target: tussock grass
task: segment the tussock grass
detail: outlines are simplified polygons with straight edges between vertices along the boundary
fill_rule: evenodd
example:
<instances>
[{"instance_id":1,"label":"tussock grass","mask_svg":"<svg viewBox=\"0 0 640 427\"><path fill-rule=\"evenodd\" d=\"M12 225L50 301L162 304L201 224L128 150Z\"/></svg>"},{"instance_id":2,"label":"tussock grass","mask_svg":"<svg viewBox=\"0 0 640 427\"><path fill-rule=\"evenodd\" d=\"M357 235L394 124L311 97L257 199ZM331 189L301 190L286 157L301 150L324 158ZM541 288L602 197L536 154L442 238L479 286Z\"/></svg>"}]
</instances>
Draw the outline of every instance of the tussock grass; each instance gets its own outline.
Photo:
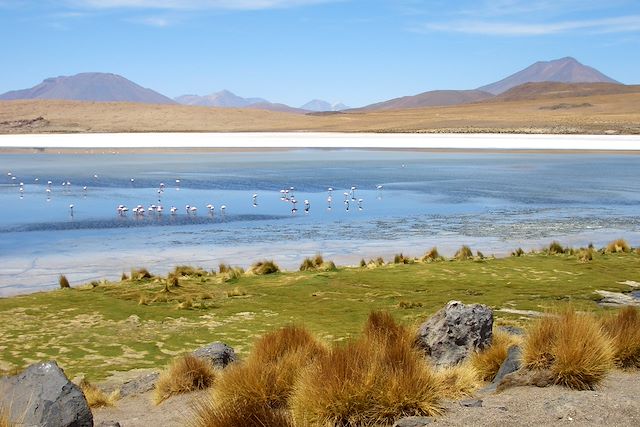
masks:
<instances>
[{"instance_id":1,"label":"tussock grass","mask_svg":"<svg viewBox=\"0 0 640 427\"><path fill-rule=\"evenodd\" d=\"M120 281L125 281L129 280L129 277L124 271L121 276Z\"/></svg>"},{"instance_id":2,"label":"tussock grass","mask_svg":"<svg viewBox=\"0 0 640 427\"><path fill-rule=\"evenodd\" d=\"M596 251L592 248L580 248L582 249L578 250L576 255L579 262L582 263L587 263L593 260Z\"/></svg>"},{"instance_id":3,"label":"tussock grass","mask_svg":"<svg viewBox=\"0 0 640 427\"><path fill-rule=\"evenodd\" d=\"M311 258L308 257L304 259L299 268L300 271L334 271L338 269L333 261L325 261L322 256L323 255L318 254Z\"/></svg>"},{"instance_id":4,"label":"tussock grass","mask_svg":"<svg viewBox=\"0 0 640 427\"><path fill-rule=\"evenodd\" d=\"M271 260L262 260L264 261L259 261L253 264L250 269L250 272L257 275L265 275L272 274L280 272L280 268Z\"/></svg>"},{"instance_id":5,"label":"tussock grass","mask_svg":"<svg viewBox=\"0 0 640 427\"><path fill-rule=\"evenodd\" d=\"M223 273L221 275L223 281L226 282L234 281L240 279L244 274L245 273L243 269L239 267L230 267L227 269L225 268Z\"/></svg>"},{"instance_id":6,"label":"tussock grass","mask_svg":"<svg viewBox=\"0 0 640 427\"><path fill-rule=\"evenodd\" d=\"M187 297L186 299L178 304L177 308L181 310L189 310L194 308L193 302L191 298Z\"/></svg>"},{"instance_id":7,"label":"tussock grass","mask_svg":"<svg viewBox=\"0 0 640 427\"><path fill-rule=\"evenodd\" d=\"M179 275L174 273L170 273L167 278L167 282L168 286L173 287L179 287L180 285Z\"/></svg>"},{"instance_id":8,"label":"tussock grass","mask_svg":"<svg viewBox=\"0 0 640 427\"><path fill-rule=\"evenodd\" d=\"M180 277L205 277L209 275L209 273L200 267L194 267L185 265L181 265L175 267L172 273L173 274Z\"/></svg>"},{"instance_id":9,"label":"tussock grass","mask_svg":"<svg viewBox=\"0 0 640 427\"><path fill-rule=\"evenodd\" d=\"M562 385L572 389L585 390L593 389L613 366L613 348L610 340L593 315L578 313L571 309L567 309L557 315L550 315L538 320L529 330L523 347L523 365L530 369L546 369L550 371L555 384Z\"/></svg>"},{"instance_id":10,"label":"tussock grass","mask_svg":"<svg viewBox=\"0 0 640 427\"><path fill-rule=\"evenodd\" d=\"M1 406L0 407L0 427L14 427L14 426L11 422L10 418L10 414L8 410L7 410Z\"/></svg>"},{"instance_id":11,"label":"tussock grass","mask_svg":"<svg viewBox=\"0 0 640 427\"><path fill-rule=\"evenodd\" d=\"M363 257L360 261L359 265L362 269L363 268L367 266L367 264L364 258Z\"/></svg>"},{"instance_id":12,"label":"tussock grass","mask_svg":"<svg viewBox=\"0 0 640 427\"><path fill-rule=\"evenodd\" d=\"M512 252L511 251L511 256L518 257L524 256L525 254L524 250L520 247L518 248Z\"/></svg>"},{"instance_id":13,"label":"tussock grass","mask_svg":"<svg viewBox=\"0 0 640 427\"><path fill-rule=\"evenodd\" d=\"M132 280L141 280L153 278L153 275L145 268L141 268L137 269L132 269L131 272L131 276L130 276Z\"/></svg>"},{"instance_id":14,"label":"tussock grass","mask_svg":"<svg viewBox=\"0 0 640 427\"><path fill-rule=\"evenodd\" d=\"M399 253L394 256L393 264L413 264L415 261L415 259L407 256L403 255L403 253Z\"/></svg>"},{"instance_id":15,"label":"tussock grass","mask_svg":"<svg viewBox=\"0 0 640 427\"><path fill-rule=\"evenodd\" d=\"M463 261L471 259L473 259L473 253L471 249L467 245L463 245L455 254L453 258L459 261Z\"/></svg>"},{"instance_id":16,"label":"tussock grass","mask_svg":"<svg viewBox=\"0 0 640 427\"><path fill-rule=\"evenodd\" d=\"M295 424L301 426L362 426L378 424L390 424L400 417L416 415L432 415L440 413L439 401L441 394L440 383L423 356L413 345L414 337L404 326L398 325L388 313L375 312L370 315L361 338L343 345L335 346L324 356L302 373L291 399L291 407Z\"/></svg>"},{"instance_id":17,"label":"tussock grass","mask_svg":"<svg viewBox=\"0 0 640 427\"><path fill-rule=\"evenodd\" d=\"M221 274L229 272L232 268L229 264L221 263L220 262L218 270Z\"/></svg>"},{"instance_id":18,"label":"tussock grass","mask_svg":"<svg viewBox=\"0 0 640 427\"><path fill-rule=\"evenodd\" d=\"M421 308L424 305L420 302L419 302L399 301L401 302L398 303L398 308L405 309Z\"/></svg>"},{"instance_id":19,"label":"tussock grass","mask_svg":"<svg viewBox=\"0 0 640 427\"><path fill-rule=\"evenodd\" d=\"M86 378L82 378L78 385L82 391L90 408L110 407L115 405L115 403L120 397L118 389L108 395L98 387L91 383Z\"/></svg>"},{"instance_id":20,"label":"tussock grass","mask_svg":"<svg viewBox=\"0 0 640 427\"><path fill-rule=\"evenodd\" d=\"M149 304L149 300L146 295L142 294L141 294L138 300L138 305L147 305Z\"/></svg>"},{"instance_id":21,"label":"tussock grass","mask_svg":"<svg viewBox=\"0 0 640 427\"><path fill-rule=\"evenodd\" d=\"M471 362L465 362L454 366L440 368L436 373L436 377L440 385L441 398L457 400L470 396L481 386L480 374Z\"/></svg>"},{"instance_id":22,"label":"tussock grass","mask_svg":"<svg viewBox=\"0 0 640 427\"><path fill-rule=\"evenodd\" d=\"M631 252L631 248L629 244L626 240L622 239L618 239L613 241L608 244L605 250L606 253L627 253Z\"/></svg>"},{"instance_id":23,"label":"tussock grass","mask_svg":"<svg viewBox=\"0 0 640 427\"><path fill-rule=\"evenodd\" d=\"M237 426L246 425L289 425L285 411L296 380L301 370L326 352L325 347L316 340L306 329L295 326L288 326L262 336L255 344L252 351L245 361L228 367L218 380L210 402L206 403L196 410L196 426L227 426L231 422L235 422ZM285 424L271 424L276 420Z\"/></svg>"},{"instance_id":24,"label":"tussock grass","mask_svg":"<svg viewBox=\"0 0 640 427\"><path fill-rule=\"evenodd\" d=\"M552 241L546 249L546 252L550 255L564 254L566 250L559 242L555 241Z\"/></svg>"},{"instance_id":25,"label":"tussock grass","mask_svg":"<svg viewBox=\"0 0 640 427\"><path fill-rule=\"evenodd\" d=\"M513 346L521 344L521 339L498 329L493 331L492 340L492 344L483 350L475 353L470 357L470 362L473 367L482 381L492 381L503 363L507 357L509 349Z\"/></svg>"},{"instance_id":26,"label":"tussock grass","mask_svg":"<svg viewBox=\"0 0 640 427\"><path fill-rule=\"evenodd\" d=\"M603 328L612 340L614 353L613 359L616 366L625 369L640 369L640 310L635 307L627 306L619 311L615 314L606 316L602 320Z\"/></svg>"},{"instance_id":27,"label":"tussock grass","mask_svg":"<svg viewBox=\"0 0 640 427\"><path fill-rule=\"evenodd\" d=\"M161 373L156 384L153 398L155 403L159 404L170 397L176 395L210 387L213 383L216 375L214 369L209 362L189 353L173 360L166 370Z\"/></svg>"},{"instance_id":28,"label":"tussock grass","mask_svg":"<svg viewBox=\"0 0 640 427\"><path fill-rule=\"evenodd\" d=\"M431 248L428 252L426 252L422 259L423 262L434 262L443 261L445 257L442 257L438 251L437 247L433 246L435 247Z\"/></svg>"},{"instance_id":29,"label":"tussock grass","mask_svg":"<svg viewBox=\"0 0 640 427\"><path fill-rule=\"evenodd\" d=\"M226 293L227 297L231 298L234 297L238 297L247 295L247 293L239 288L237 287L236 287L231 290L228 290Z\"/></svg>"},{"instance_id":30,"label":"tussock grass","mask_svg":"<svg viewBox=\"0 0 640 427\"><path fill-rule=\"evenodd\" d=\"M59 286L62 289L67 289L71 287L69 282L66 276L64 275L60 275L58 280Z\"/></svg>"}]
</instances>

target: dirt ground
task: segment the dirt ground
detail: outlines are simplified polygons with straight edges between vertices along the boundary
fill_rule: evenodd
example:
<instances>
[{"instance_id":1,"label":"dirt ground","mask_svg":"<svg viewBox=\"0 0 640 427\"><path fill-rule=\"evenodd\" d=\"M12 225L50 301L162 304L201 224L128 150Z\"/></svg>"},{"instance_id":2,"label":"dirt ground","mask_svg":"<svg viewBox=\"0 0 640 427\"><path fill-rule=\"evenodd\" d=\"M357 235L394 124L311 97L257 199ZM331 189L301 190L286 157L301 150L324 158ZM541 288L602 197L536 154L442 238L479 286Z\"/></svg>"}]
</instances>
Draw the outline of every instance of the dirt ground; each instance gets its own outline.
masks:
<instances>
[{"instance_id":1,"label":"dirt ground","mask_svg":"<svg viewBox=\"0 0 640 427\"><path fill-rule=\"evenodd\" d=\"M640 405L637 400L640 395L640 373L614 371L596 391L573 391L557 386L544 388L528 387L520 387L509 389L501 393L484 395L482 392L473 398L482 401L482 407L467 407L458 402L447 402L445 406L446 414L433 420L435 424L450 426L483 426L558 425L569 424L579 426L640 426ZM119 401L115 407L94 410L94 422L98 427L102 422L117 421L123 427L163 426L164 427L183 426L188 424L193 403L198 399L207 398L208 391L174 397L157 406L151 403L151 392L130 396Z\"/></svg>"}]
</instances>

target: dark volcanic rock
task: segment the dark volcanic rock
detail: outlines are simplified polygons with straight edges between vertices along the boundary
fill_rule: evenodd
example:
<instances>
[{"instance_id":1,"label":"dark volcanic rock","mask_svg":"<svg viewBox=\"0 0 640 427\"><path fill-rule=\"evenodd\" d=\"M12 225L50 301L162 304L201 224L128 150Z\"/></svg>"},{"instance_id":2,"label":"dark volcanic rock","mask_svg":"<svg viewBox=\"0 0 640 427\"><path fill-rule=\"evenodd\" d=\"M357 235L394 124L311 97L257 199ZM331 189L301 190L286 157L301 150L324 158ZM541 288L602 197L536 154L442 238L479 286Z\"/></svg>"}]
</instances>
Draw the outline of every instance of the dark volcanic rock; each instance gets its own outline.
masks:
<instances>
[{"instance_id":1,"label":"dark volcanic rock","mask_svg":"<svg viewBox=\"0 0 640 427\"><path fill-rule=\"evenodd\" d=\"M210 362L214 368L223 369L230 363L236 361L236 356L232 347L220 342L214 342L193 352L194 356L210 361Z\"/></svg>"},{"instance_id":2,"label":"dark volcanic rock","mask_svg":"<svg viewBox=\"0 0 640 427\"><path fill-rule=\"evenodd\" d=\"M33 364L20 374L0 379L0 402L5 408L9 408L11 420L16 423L27 426L56 427L93 427L93 416L82 391L74 384L68 380L64 373L55 362Z\"/></svg>"},{"instance_id":3,"label":"dark volcanic rock","mask_svg":"<svg viewBox=\"0 0 640 427\"><path fill-rule=\"evenodd\" d=\"M472 351L481 350L491 345L492 337L493 315L491 309L484 305L477 304L465 306L461 301L451 301L442 309L420 326L418 333L417 343L432 359L437 366L449 366L457 364L466 358Z\"/></svg>"}]
</instances>

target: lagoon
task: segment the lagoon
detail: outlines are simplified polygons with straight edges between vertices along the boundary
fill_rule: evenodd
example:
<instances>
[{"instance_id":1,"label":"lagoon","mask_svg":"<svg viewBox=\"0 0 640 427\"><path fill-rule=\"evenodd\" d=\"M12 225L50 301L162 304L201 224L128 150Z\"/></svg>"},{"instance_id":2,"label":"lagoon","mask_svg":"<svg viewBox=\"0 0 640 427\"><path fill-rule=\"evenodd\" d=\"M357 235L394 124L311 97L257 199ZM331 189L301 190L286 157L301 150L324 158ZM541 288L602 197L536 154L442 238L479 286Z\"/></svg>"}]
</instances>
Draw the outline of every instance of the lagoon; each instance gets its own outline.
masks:
<instances>
[{"instance_id":1,"label":"lagoon","mask_svg":"<svg viewBox=\"0 0 640 427\"><path fill-rule=\"evenodd\" d=\"M0 297L56 288L58 274L66 274L73 285L103 278L116 280L123 271L145 266L154 273L165 273L177 265L188 264L214 269L220 261L243 266L266 256L287 269L296 269L304 257L319 253L339 264L355 264L361 259L382 255L388 259L399 251L417 257L434 245L449 256L463 243L486 254L506 255L516 247L538 248L554 239L573 246L600 245L623 235L636 246L640 243L640 172L637 155L619 153L411 151L397 149L295 149L281 150L239 151L131 152L112 151L62 155L50 150L37 153L0 153ZM164 214L118 215L115 208L121 204L129 206L163 204ZM294 187L297 213L291 213L292 203L281 200L281 189ZM356 186L355 199L349 194L349 210L342 200ZM332 207L328 210L328 187L334 188ZM186 214L185 205L197 206L197 214ZM207 203L215 205L214 215L208 214ZM175 216L169 214L170 205L179 208ZM304 199L310 201L309 213L304 212ZM166 185L158 200L159 183ZM258 194L256 207L252 202L253 193ZM72 216L68 205L74 204ZM47 181L52 181L49 194Z\"/></svg>"}]
</instances>

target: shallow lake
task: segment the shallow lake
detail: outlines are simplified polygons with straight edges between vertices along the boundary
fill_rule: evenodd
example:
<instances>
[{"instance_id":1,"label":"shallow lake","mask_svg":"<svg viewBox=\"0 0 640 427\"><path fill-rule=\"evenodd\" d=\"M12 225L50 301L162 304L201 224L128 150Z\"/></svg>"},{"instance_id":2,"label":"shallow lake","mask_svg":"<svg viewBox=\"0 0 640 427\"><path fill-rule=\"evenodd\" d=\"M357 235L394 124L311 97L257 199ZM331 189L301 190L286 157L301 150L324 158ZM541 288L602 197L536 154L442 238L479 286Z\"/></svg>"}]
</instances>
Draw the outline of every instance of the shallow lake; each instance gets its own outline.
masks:
<instances>
[{"instance_id":1,"label":"shallow lake","mask_svg":"<svg viewBox=\"0 0 640 427\"><path fill-rule=\"evenodd\" d=\"M338 150L303 149L283 151L237 152L200 152L160 154L0 154L0 296L57 287L57 275L66 274L73 284L104 278L114 279L134 267L146 267L154 273L164 273L182 263L214 269L220 261L245 266L266 256L288 269L296 269L303 258L319 252L340 264L356 264L362 257L391 256L398 251L417 257L434 245L450 256L462 243L488 254L505 255L517 247L538 248L554 239L576 246L601 245L622 235L636 245L640 242L640 163L637 155L489 152L483 153L376 150ZM133 208L144 205L144 215L134 215ZM119 204L130 209L123 215L117 212ZM150 206L163 206L163 212L149 211ZM197 207L197 212L187 213L186 206Z\"/></svg>"}]
</instances>

